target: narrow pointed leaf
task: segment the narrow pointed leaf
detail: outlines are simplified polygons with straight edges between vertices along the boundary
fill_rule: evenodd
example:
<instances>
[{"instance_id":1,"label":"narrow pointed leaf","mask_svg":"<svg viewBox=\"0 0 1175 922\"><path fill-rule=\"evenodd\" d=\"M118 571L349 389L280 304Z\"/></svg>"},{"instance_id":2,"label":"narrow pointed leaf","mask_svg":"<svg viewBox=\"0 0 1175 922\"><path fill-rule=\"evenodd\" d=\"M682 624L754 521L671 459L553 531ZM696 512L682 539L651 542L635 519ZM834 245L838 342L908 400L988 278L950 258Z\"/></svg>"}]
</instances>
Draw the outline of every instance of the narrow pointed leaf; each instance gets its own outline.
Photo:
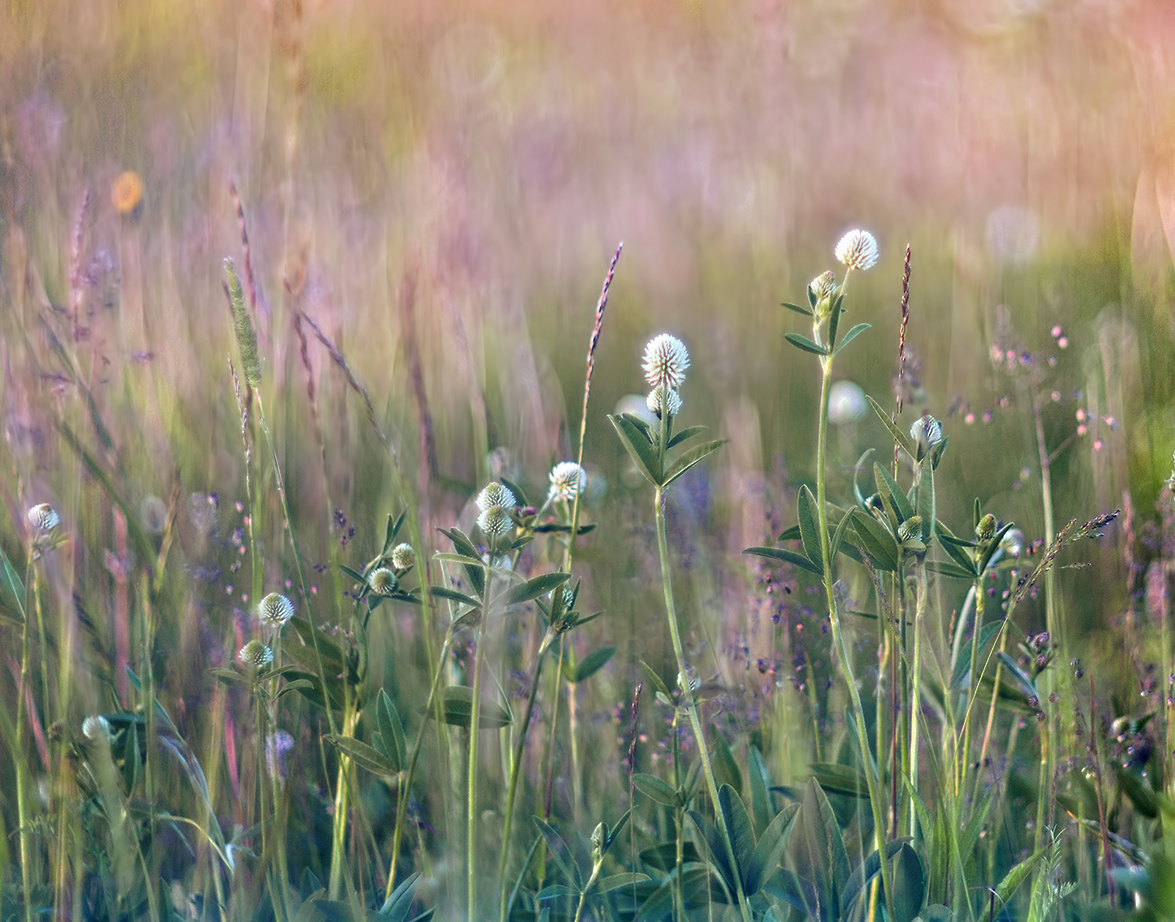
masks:
<instances>
[{"instance_id":1,"label":"narrow pointed leaf","mask_svg":"<svg viewBox=\"0 0 1175 922\"><path fill-rule=\"evenodd\" d=\"M802 351L822 356L828 355L828 350L824 347L819 345L809 338L793 333L786 333L785 338L788 342Z\"/></svg>"},{"instance_id":2,"label":"narrow pointed leaf","mask_svg":"<svg viewBox=\"0 0 1175 922\"><path fill-rule=\"evenodd\" d=\"M883 502L897 517L895 525L899 525L915 515L915 510L888 470L880 464L875 461L874 469L877 486Z\"/></svg>"},{"instance_id":3,"label":"narrow pointed leaf","mask_svg":"<svg viewBox=\"0 0 1175 922\"><path fill-rule=\"evenodd\" d=\"M840 905L845 912L849 912L852 908L853 904L862 894L880 871L880 862L879 853L874 849L866 860L854 870L842 891L840 897ZM888 859L892 859L910 840L906 838L900 838L886 843L886 854Z\"/></svg>"},{"instance_id":4,"label":"narrow pointed leaf","mask_svg":"<svg viewBox=\"0 0 1175 922\"><path fill-rule=\"evenodd\" d=\"M7 611L22 624L25 617L24 603L25 593L23 582L6 553L0 548L0 606Z\"/></svg>"},{"instance_id":5,"label":"narrow pointed leaf","mask_svg":"<svg viewBox=\"0 0 1175 922\"><path fill-rule=\"evenodd\" d=\"M670 467L665 477L664 486L668 486L694 466L724 445L729 440L722 439L706 442L691 449L678 456Z\"/></svg>"},{"instance_id":6,"label":"narrow pointed leaf","mask_svg":"<svg viewBox=\"0 0 1175 922\"><path fill-rule=\"evenodd\" d=\"M1042 848L1010 869L1003 879L997 886L995 892L996 904L1005 907L1016 890L1028 877L1036 866L1048 851L1046 847Z\"/></svg>"},{"instance_id":7,"label":"narrow pointed leaf","mask_svg":"<svg viewBox=\"0 0 1175 922\"><path fill-rule=\"evenodd\" d=\"M855 511L850 507L845 513L837 525L830 542L830 559L835 561L841 550L844 539L854 519Z\"/></svg>"},{"instance_id":8,"label":"narrow pointed leaf","mask_svg":"<svg viewBox=\"0 0 1175 922\"><path fill-rule=\"evenodd\" d=\"M743 884L745 892L748 888L748 874L751 870L756 844L753 827L744 805L737 792L730 785L723 785L719 792L719 804L731 840L737 872Z\"/></svg>"},{"instance_id":9,"label":"narrow pointed leaf","mask_svg":"<svg viewBox=\"0 0 1175 922\"><path fill-rule=\"evenodd\" d=\"M847 535L848 540L852 543L854 532L857 539L856 543L860 550L868 556L878 570L889 571L896 571L899 563L899 550L893 535L879 522L870 515L864 513L854 518L853 532Z\"/></svg>"},{"instance_id":10,"label":"narrow pointed leaf","mask_svg":"<svg viewBox=\"0 0 1175 922\"><path fill-rule=\"evenodd\" d=\"M642 660L638 662L642 669L649 678L656 690L663 694L667 699L672 700L672 696L667 686L656 671L646 661Z\"/></svg>"},{"instance_id":11,"label":"narrow pointed leaf","mask_svg":"<svg viewBox=\"0 0 1175 922\"><path fill-rule=\"evenodd\" d=\"M372 746L353 738L339 735L327 735L325 739L354 761L356 765L374 773L387 777L394 777L400 772L400 765L387 756L382 754Z\"/></svg>"},{"instance_id":12,"label":"narrow pointed leaf","mask_svg":"<svg viewBox=\"0 0 1175 922\"><path fill-rule=\"evenodd\" d=\"M937 537L940 545L955 564L965 572L969 573L973 579L977 573L974 560L969 556L966 545L956 540L949 539L940 533Z\"/></svg>"},{"instance_id":13,"label":"narrow pointed leaf","mask_svg":"<svg viewBox=\"0 0 1175 922\"><path fill-rule=\"evenodd\" d=\"M757 835L761 835L772 819L774 812L769 790L770 778L764 761L757 747L753 745L748 745L747 754L747 764L748 774L747 783L751 806L751 813Z\"/></svg>"},{"instance_id":14,"label":"narrow pointed leaf","mask_svg":"<svg viewBox=\"0 0 1175 922\"><path fill-rule=\"evenodd\" d=\"M889 414L871 397L867 395L867 399L878 417L889 431L895 442L912 460L916 458L915 449L906 434L902 432L890 418Z\"/></svg>"},{"instance_id":15,"label":"narrow pointed leaf","mask_svg":"<svg viewBox=\"0 0 1175 922\"><path fill-rule=\"evenodd\" d=\"M975 574L952 561L932 561L926 565L927 571L954 578L970 580L975 580Z\"/></svg>"},{"instance_id":16,"label":"narrow pointed leaf","mask_svg":"<svg viewBox=\"0 0 1175 922\"><path fill-rule=\"evenodd\" d=\"M823 569L815 563L802 554L783 548L764 546L758 546L745 549L743 553L786 562L819 576L823 576Z\"/></svg>"},{"instance_id":17,"label":"narrow pointed leaf","mask_svg":"<svg viewBox=\"0 0 1175 922\"><path fill-rule=\"evenodd\" d=\"M508 605L515 605L523 603L547 594L570 579L570 573L547 573L535 577L522 584L515 587L509 592L506 600Z\"/></svg>"},{"instance_id":18,"label":"narrow pointed leaf","mask_svg":"<svg viewBox=\"0 0 1175 922\"><path fill-rule=\"evenodd\" d=\"M700 425L696 425L681 430L673 435L669 440L667 444L667 449L670 449L684 442L705 431L708 427Z\"/></svg>"},{"instance_id":19,"label":"narrow pointed leaf","mask_svg":"<svg viewBox=\"0 0 1175 922\"><path fill-rule=\"evenodd\" d=\"M414 872L397 886L379 910L379 916L392 922L406 922L414 900L416 888L422 876L420 872Z\"/></svg>"},{"instance_id":20,"label":"narrow pointed leaf","mask_svg":"<svg viewBox=\"0 0 1175 922\"><path fill-rule=\"evenodd\" d=\"M780 302L780 306L808 317L812 317L814 313L810 310L789 302Z\"/></svg>"},{"instance_id":21,"label":"narrow pointed leaf","mask_svg":"<svg viewBox=\"0 0 1175 922\"><path fill-rule=\"evenodd\" d=\"M468 728L471 724L473 688L466 686L448 686L443 692L442 718L446 724ZM479 730L499 729L512 723L512 717L506 709L499 705L482 700L478 723ZM432 716L431 710L427 716Z\"/></svg>"},{"instance_id":22,"label":"narrow pointed leaf","mask_svg":"<svg viewBox=\"0 0 1175 922\"><path fill-rule=\"evenodd\" d=\"M736 790L742 789L742 775L738 763L724 737L715 727L711 727L711 740L713 760L713 768L716 780L719 785L726 783Z\"/></svg>"},{"instance_id":23,"label":"narrow pointed leaf","mask_svg":"<svg viewBox=\"0 0 1175 922\"><path fill-rule=\"evenodd\" d=\"M779 865L800 808L799 804L792 803L779 813L765 829L756 846L749 867L744 876L744 888L748 897L756 893L762 888L764 881L771 878L779 869Z\"/></svg>"},{"instance_id":24,"label":"narrow pointed leaf","mask_svg":"<svg viewBox=\"0 0 1175 922\"><path fill-rule=\"evenodd\" d=\"M605 665L616 652L616 647L604 647L596 650L586 656L576 665L573 677L569 680L574 685L587 679Z\"/></svg>"},{"instance_id":25,"label":"narrow pointed leaf","mask_svg":"<svg viewBox=\"0 0 1175 922\"><path fill-rule=\"evenodd\" d=\"M454 589L440 586L431 586L431 593L434 598L443 598L476 608L481 606L480 600Z\"/></svg>"},{"instance_id":26,"label":"narrow pointed leaf","mask_svg":"<svg viewBox=\"0 0 1175 922\"><path fill-rule=\"evenodd\" d=\"M924 459L922 463L921 477L918 488L918 498L917 511L922 520L921 539L924 543L929 544L933 537L933 527L935 522L936 506L933 466Z\"/></svg>"},{"instance_id":27,"label":"narrow pointed leaf","mask_svg":"<svg viewBox=\"0 0 1175 922\"><path fill-rule=\"evenodd\" d=\"M801 534L801 539L806 556L822 569L820 571L823 575L823 565L822 546L816 507L816 500L808 486L804 484L799 491L798 504L798 522Z\"/></svg>"},{"instance_id":28,"label":"narrow pointed leaf","mask_svg":"<svg viewBox=\"0 0 1175 922\"><path fill-rule=\"evenodd\" d=\"M657 451L648 439L647 430L642 431L632 419L626 415L619 417L609 415L609 419L616 430L621 441L643 475L654 485L659 485L662 481L662 473Z\"/></svg>"},{"instance_id":29,"label":"narrow pointed leaf","mask_svg":"<svg viewBox=\"0 0 1175 922\"><path fill-rule=\"evenodd\" d=\"M547 845L548 852L566 879L575 886L582 889L583 882L577 865L572 856L570 847L561 834L548 822L540 817L535 816L534 820L540 831Z\"/></svg>"},{"instance_id":30,"label":"narrow pointed leaf","mask_svg":"<svg viewBox=\"0 0 1175 922\"><path fill-rule=\"evenodd\" d=\"M477 563L481 563L482 559L476 547L468 536L458 528L446 529L437 529L453 543L455 550L463 556Z\"/></svg>"},{"instance_id":31,"label":"narrow pointed leaf","mask_svg":"<svg viewBox=\"0 0 1175 922\"><path fill-rule=\"evenodd\" d=\"M1039 698L1034 682L1012 658L1008 654L1001 650L997 654L1004 668L1008 670L1021 686L1027 696Z\"/></svg>"},{"instance_id":32,"label":"narrow pointed leaf","mask_svg":"<svg viewBox=\"0 0 1175 922\"><path fill-rule=\"evenodd\" d=\"M677 791L665 781L653 775L638 772L633 774L632 779L636 789L652 800L665 806L676 807L680 805Z\"/></svg>"},{"instance_id":33,"label":"narrow pointed leaf","mask_svg":"<svg viewBox=\"0 0 1175 922\"><path fill-rule=\"evenodd\" d=\"M384 689L380 689L377 706L377 721L389 756L400 766L404 765L406 761L406 745L402 723L393 702Z\"/></svg>"},{"instance_id":34,"label":"narrow pointed leaf","mask_svg":"<svg viewBox=\"0 0 1175 922\"><path fill-rule=\"evenodd\" d=\"M854 339L863 332L870 329L871 325L867 323L859 323L849 330L837 346L834 354L841 351Z\"/></svg>"}]
</instances>

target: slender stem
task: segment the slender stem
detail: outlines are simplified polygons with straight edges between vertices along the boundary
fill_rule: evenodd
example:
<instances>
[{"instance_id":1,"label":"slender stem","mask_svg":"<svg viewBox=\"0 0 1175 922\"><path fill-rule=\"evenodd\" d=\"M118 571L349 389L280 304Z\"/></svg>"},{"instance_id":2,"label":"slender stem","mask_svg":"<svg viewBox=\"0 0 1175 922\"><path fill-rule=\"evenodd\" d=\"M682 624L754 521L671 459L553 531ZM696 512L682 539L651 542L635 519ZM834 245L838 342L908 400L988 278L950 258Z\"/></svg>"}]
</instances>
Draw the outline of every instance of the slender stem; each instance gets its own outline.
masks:
<instances>
[{"instance_id":1,"label":"slender stem","mask_svg":"<svg viewBox=\"0 0 1175 922\"><path fill-rule=\"evenodd\" d=\"M676 614L669 568L669 555L666 530L663 487L658 485L655 492L655 505L656 527L661 568L663 590L671 636L677 660L681 688L691 726L696 740L710 796L731 867L738 867L729 831L720 805L717 786L705 738L693 696ZM751 911L740 877L736 875L735 880L738 904L743 922L751 922Z\"/></svg>"},{"instance_id":2,"label":"slender stem","mask_svg":"<svg viewBox=\"0 0 1175 922\"><path fill-rule=\"evenodd\" d=\"M482 616L474 653L474 669L472 681L472 700L469 731L470 736L467 771L467 913L469 922L475 922L478 918L476 898L477 893L476 866L477 840L477 783L478 743L481 697L481 673L484 656L484 641L488 628L493 579L493 568L487 563L485 570L485 588L482 598ZM493 547L488 554L493 560Z\"/></svg>"},{"instance_id":3,"label":"slender stem","mask_svg":"<svg viewBox=\"0 0 1175 922\"><path fill-rule=\"evenodd\" d=\"M827 422L831 382L832 356L821 358L822 376L817 455L817 502L825 587L832 633L854 708L854 723L863 760L874 820L874 833L889 918L896 919L893 890L885 844L885 828L876 765L869 762L871 753L864 723L864 712L841 626L834 590L826 504L825 468L827 444Z\"/></svg>"},{"instance_id":4,"label":"slender stem","mask_svg":"<svg viewBox=\"0 0 1175 922\"><path fill-rule=\"evenodd\" d=\"M25 911L25 922L33 922L32 885L31 867L33 846L30 823L31 819L28 790L31 780L28 766L25 758L24 747L27 702L26 695L29 680L30 654L30 627L28 607L26 600L22 633L21 669L17 700L16 746L12 754L16 769L22 893ZM36 576L33 560L34 551L31 545L27 549L26 593L34 591Z\"/></svg>"}]
</instances>

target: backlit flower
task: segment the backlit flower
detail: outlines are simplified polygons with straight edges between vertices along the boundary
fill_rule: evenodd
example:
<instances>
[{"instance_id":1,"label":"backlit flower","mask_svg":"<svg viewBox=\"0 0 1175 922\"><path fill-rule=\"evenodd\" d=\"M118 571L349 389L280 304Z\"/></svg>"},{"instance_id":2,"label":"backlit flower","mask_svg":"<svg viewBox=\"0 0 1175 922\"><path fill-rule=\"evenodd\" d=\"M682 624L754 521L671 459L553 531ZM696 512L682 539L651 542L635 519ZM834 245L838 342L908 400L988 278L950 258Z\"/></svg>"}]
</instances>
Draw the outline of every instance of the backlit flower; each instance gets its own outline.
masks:
<instances>
[{"instance_id":1,"label":"backlit flower","mask_svg":"<svg viewBox=\"0 0 1175 922\"><path fill-rule=\"evenodd\" d=\"M659 384L649 394L647 398L647 408L659 418L663 415L663 411L667 411L670 416L676 416L681 408L682 402L677 392L671 388L667 390Z\"/></svg>"},{"instance_id":2,"label":"backlit flower","mask_svg":"<svg viewBox=\"0 0 1175 922\"><path fill-rule=\"evenodd\" d=\"M494 507L502 507L513 508L516 504L516 500L512 492L501 483L492 482L482 490L477 499L478 508L483 513Z\"/></svg>"},{"instance_id":3,"label":"backlit flower","mask_svg":"<svg viewBox=\"0 0 1175 922\"><path fill-rule=\"evenodd\" d=\"M854 229L845 234L836 246L835 251L836 258L850 269L865 270L871 268L877 261L879 253L877 243L873 235L866 231L858 229Z\"/></svg>"},{"instance_id":4,"label":"backlit flower","mask_svg":"<svg viewBox=\"0 0 1175 922\"><path fill-rule=\"evenodd\" d=\"M574 462L561 462L554 467L550 473L550 490L549 495L552 499L572 501L586 487L587 481L586 474L580 465Z\"/></svg>"},{"instance_id":5,"label":"backlit flower","mask_svg":"<svg viewBox=\"0 0 1175 922\"><path fill-rule=\"evenodd\" d=\"M258 605L257 613L260 621L269 626L280 627L289 621L294 616L294 607L291 601L281 594L273 592L264 597Z\"/></svg>"},{"instance_id":6,"label":"backlit flower","mask_svg":"<svg viewBox=\"0 0 1175 922\"><path fill-rule=\"evenodd\" d=\"M238 654L239 661L244 665L255 668L261 668L273 662L273 654L271 649L259 640L251 640L241 648Z\"/></svg>"},{"instance_id":7,"label":"backlit flower","mask_svg":"<svg viewBox=\"0 0 1175 922\"><path fill-rule=\"evenodd\" d=\"M60 519L57 513L49 503L40 503L30 508L27 513L27 520L33 529L42 532L51 531L59 525Z\"/></svg>"},{"instance_id":8,"label":"backlit flower","mask_svg":"<svg viewBox=\"0 0 1175 922\"><path fill-rule=\"evenodd\" d=\"M645 349L643 368L646 379L651 388L663 387L675 390L679 388L685 379L685 371L690 367L688 352L680 340L668 334L660 334L648 343Z\"/></svg>"}]
</instances>

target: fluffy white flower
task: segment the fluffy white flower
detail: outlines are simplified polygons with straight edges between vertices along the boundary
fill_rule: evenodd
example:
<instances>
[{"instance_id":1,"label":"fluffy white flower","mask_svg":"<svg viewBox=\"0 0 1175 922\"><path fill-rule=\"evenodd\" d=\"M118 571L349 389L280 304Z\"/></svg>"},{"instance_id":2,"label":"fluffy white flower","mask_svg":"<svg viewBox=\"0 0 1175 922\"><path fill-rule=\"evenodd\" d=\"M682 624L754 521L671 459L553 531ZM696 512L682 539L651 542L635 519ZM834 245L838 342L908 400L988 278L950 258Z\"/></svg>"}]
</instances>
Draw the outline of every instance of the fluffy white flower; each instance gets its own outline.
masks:
<instances>
[{"instance_id":1,"label":"fluffy white flower","mask_svg":"<svg viewBox=\"0 0 1175 922\"><path fill-rule=\"evenodd\" d=\"M834 292L836 287L834 274L830 271L826 271L812 280L808 287L817 302L823 299L831 298Z\"/></svg>"},{"instance_id":2,"label":"fluffy white flower","mask_svg":"<svg viewBox=\"0 0 1175 922\"><path fill-rule=\"evenodd\" d=\"M493 539L504 535L510 531L514 524L507 507L503 506L491 506L481 512L477 519L477 524L487 538Z\"/></svg>"},{"instance_id":3,"label":"fluffy white flower","mask_svg":"<svg viewBox=\"0 0 1175 922\"><path fill-rule=\"evenodd\" d=\"M483 513L494 507L505 507L511 510L516 504L516 500L512 492L501 483L492 482L482 490L477 499L478 508Z\"/></svg>"},{"instance_id":4,"label":"fluffy white flower","mask_svg":"<svg viewBox=\"0 0 1175 922\"><path fill-rule=\"evenodd\" d=\"M242 664L255 668L261 668L273 662L273 654L270 648L258 640L251 640L242 647L238 654L238 658Z\"/></svg>"},{"instance_id":5,"label":"fluffy white flower","mask_svg":"<svg viewBox=\"0 0 1175 922\"><path fill-rule=\"evenodd\" d=\"M384 567L379 567L370 573L368 577L368 584L372 591L380 595L386 595L394 592L397 587L398 583L397 577L391 569Z\"/></svg>"},{"instance_id":6,"label":"fluffy white flower","mask_svg":"<svg viewBox=\"0 0 1175 922\"><path fill-rule=\"evenodd\" d=\"M95 742L101 740L110 740L112 735L108 720L104 716L98 715L93 715L85 718L82 724L82 734L88 741Z\"/></svg>"},{"instance_id":7,"label":"fluffy white flower","mask_svg":"<svg viewBox=\"0 0 1175 922\"><path fill-rule=\"evenodd\" d=\"M395 569L403 572L412 568L416 561L416 555L414 550L410 544L406 543L400 543L394 547L391 553L391 561Z\"/></svg>"},{"instance_id":8,"label":"fluffy white flower","mask_svg":"<svg viewBox=\"0 0 1175 922\"><path fill-rule=\"evenodd\" d=\"M262 599L257 608L257 614L260 621L269 626L280 627L288 622L294 616L294 606L288 598L276 592L271 592Z\"/></svg>"},{"instance_id":9,"label":"fluffy white flower","mask_svg":"<svg viewBox=\"0 0 1175 922\"><path fill-rule=\"evenodd\" d=\"M858 229L854 229L845 234L836 246L835 251L836 258L850 269L863 270L871 268L877 261L879 254L877 243L873 235L866 231Z\"/></svg>"},{"instance_id":10,"label":"fluffy white flower","mask_svg":"<svg viewBox=\"0 0 1175 922\"><path fill-rule=\"evenodd\" d=\"M35 530L43 532L50 532L60 524L60 517L49 503L40 503L30 508L27 513L27 519L31 527Z\"/></svg>"},{"instance_id":11,"label":"fluffy white flower","mask_svg":"<svg viewBox=\"0 0 1175 922\"><path fill-rule=\"evenodd\" d=\"M678 339L668 334L660 334L648 343L644 352L643 368L647 382L651 388L663 387L674 390L679 389L684 380L686 371L689 367L689 355L683 343Z\"/></svg>"},{"instance_id":12,"label":"fluffy white flower","mask_svg":"<svg viewBox=\"0 0 1175 922\"><path fill-rule=\"evenodd\" d=\"M649 394L647 398L647 406L650 411L660 418L665 409L670 416L676 416L681 408L682 402L676 390L670 389L666 390L659 384Z\"/></svg>"},{"instance_id":13,"label":"fluffy white flower","mask_svg":"<svg viewBox=\"0 0 1175 922\"><path fill-rule=\"evenodd\" d=\"M581 466L575 462L561 462L552 469L549 476L550 482L549 497L553 499L572 501L587 485L587 476Z\"/></svg>"}]
</instances>

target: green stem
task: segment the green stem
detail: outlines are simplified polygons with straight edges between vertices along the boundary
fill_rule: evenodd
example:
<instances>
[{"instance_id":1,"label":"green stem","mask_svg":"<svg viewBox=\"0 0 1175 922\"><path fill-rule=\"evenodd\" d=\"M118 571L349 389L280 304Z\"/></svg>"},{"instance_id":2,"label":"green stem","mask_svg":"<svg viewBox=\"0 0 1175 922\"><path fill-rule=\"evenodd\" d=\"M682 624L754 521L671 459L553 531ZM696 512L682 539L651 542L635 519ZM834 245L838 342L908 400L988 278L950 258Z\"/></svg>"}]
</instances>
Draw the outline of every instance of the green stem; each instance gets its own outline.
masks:
<instances>
[{"instance_id":1,"label":"green stem","mask_svg":"<svg viewBox=\"0 0 1175 922\"><path fill-rule=\"evenodd\" d=\"M676 656L682 693L690 722L697 744L709 793L726 850L730 867L737 869L738 865L730 835L719 801L718 790L705 738L693 696L676 614L669 567L669 556L664 509L664 495L662 486L658 485L655 492L655 513L659 555L661 564L662 584L671 636ZM735 880L738 904L743 922L751 922L751 911L740 877L736 873ZM663 435L666 428L663 421ZM661 445L666 443L662 438Z\"/></svg>"},{"instance_id":2,"label":"green stem","mask_svg":"<svg viewBox=\"0 0 1175 922\"><path fill-rule=\"evenodd\" d=\"M833 637L854 707L854 722L865 771L874 820L874 833L889 918L896 919L892 881L885 845L885 828L876 765L869 762L871 753L864 723L864 712L843 633L835 597L826 503L826 478L827 422L831 381L832 356L821 358L822 376L817 454L817 503L826 595Z\"/></svg>"},{"instance_id":3,"label":"green stem","mask_svg":"<svg viewBox=\"0 0 1175 922\"><path fill-rule=\"evenodd\" d=\"M31 819L28 791L31 780L24 752L24 744L26 717L26 691L28 687L31 651L28 606L26 601L22 634L21 669L17 700L16 746L12 754L16 768L22 893L25 912L25 922L33 922L31 861L33 849L32 837L30 825ZM30 545L27 550L28 564L26 575L26 592L34 591L36 577L33 559L34 549Z\"/></svg>"},{"instance_id":4,"label":"green stem","mask_svg":"<svg viewBox=\"0 0 1175 922\"><path fill-rule=\"evenodd\" d=\"M484 656L483 650L489 619L493 579L493 568L488 562L485 568L485 590L482 597L482 616L474 653L474 669L472 681L472 700L469 731L470 736L467 771L467 915L469 922L474 922L478 919L476 897L477 893L476 866L477 838L477 783L478 743L481 697L481 673ZM493 558L493 546L487 551L491 562Z\"/></svg>"}]
</instances>

